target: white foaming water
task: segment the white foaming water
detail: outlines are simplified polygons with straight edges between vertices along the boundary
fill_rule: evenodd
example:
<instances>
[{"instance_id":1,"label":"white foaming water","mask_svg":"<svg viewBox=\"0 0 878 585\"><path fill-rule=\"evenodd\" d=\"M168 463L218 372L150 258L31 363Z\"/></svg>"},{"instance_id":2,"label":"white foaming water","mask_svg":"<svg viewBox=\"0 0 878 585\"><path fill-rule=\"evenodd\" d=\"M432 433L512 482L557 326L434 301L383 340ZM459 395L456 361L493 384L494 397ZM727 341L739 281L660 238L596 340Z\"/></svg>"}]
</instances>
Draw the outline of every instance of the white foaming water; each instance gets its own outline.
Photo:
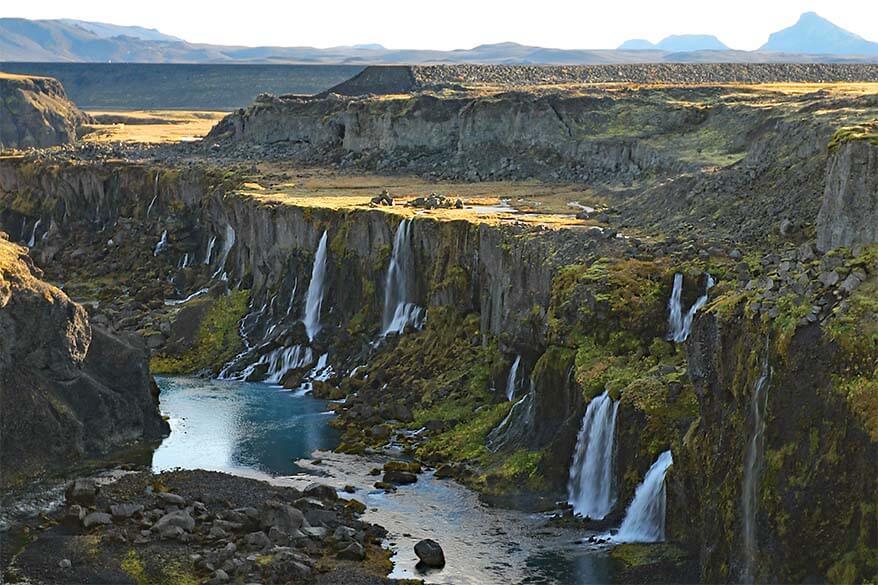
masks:
<instances>
[{"instance_id":1,"label":"white foaming water","mask_svg":"<svg viewBox=\"0 0 878 585\"><path fill-rule=\"evenodd\" d=\"M225 239L224 239L217 268L213 275L214 278L222 272L229 253L234 245L236 240L236 235L235 231L231 226L227 224L226 229Z\"/></svg>"},{"instance_id":2,"label":"white foaming water","mask_svg":"<svg viewBox=\"0 0 878 585\"><path fill-rule=\"evenodd\" d=\"M188 252L183 254L183 256L180 263L180 268L184 268L188 267L189 263L189 256Z\"/></svg>"},{"instance_id":3,"label":"white foaming water","mask_svg":"<svg viewBox=\"0 0 878 585\"><path fill-rule=\"evenodd\" d=\"M415 303L414 279L415 273L415 262L412 238L412 221L407 219L400 222L395 235L385 286L385 296L382 322L384 335L391 333L402 333L408 324L420 329L423 323L423 309Z\"/></svg>"},{"instance_id":4,"label":"white foaming water","mask_svg":"<svg viewBox=\"0 0 878 585\"><path fill-rule=\"evenodd\" d=\"M210 260L215 243L217 239L215 235L211 235L208 241L205 257L203 261L203 265L210 265Z\"/></svg>"},{"instance_id":5,"label":"white foaming water","mask_svg":"<svg viewBox=\"0 0 878 585\"><path fill-rule=\"evenodd\" d=\"M41 218L38 218L35 223L33 227L31 235L27 245L30 249L34 246L36 241L36 234L37 230L41 223Z\"/></svg>"},{"instance_id":6,"label":"white foaming water","mask_svg":"<svg viewBox=\"0 0 878 585\"><path fill-rule=\"evenodd\" d=\"M743 475L742 498L744 568L742 578L743 583L752 583L756 580L753 573L757 544L756 526L757 496L764 457L765 432L766 426L765 415L767 406L770 372L768 360L768 340L766 340L766 351L760 376L756 383L751 401L751 412L753 423L753 430L747 449Z\"/></svg>"},{"instance_id":7,"label":"white foaming water","mask_svg":"<svg viewBox=\"0 0 878 585\"><path fill-rule=\"evenodd\" d=\"M267 375L264 381L271 384L279 384L287 372L307 366L313 361L313 356L311 348L306 346L297 345L292 347L278 348L263 356L258 363L262 364L268 363Z\"/></svg>"},{"instance_id":8,"label":"white foaming water","mask_svg":"<svg viewBox=\"0 0 878 585\"><path fill-rule=\"evenodd\" d=\"M683 274L677 273L674 278L674 282L671 296L668 303L669 311L669 331L667 339L675 342L680 343L686 340L690 334L693 321L696 313L707 303L709 290L714 286L715 282L711 275L707 274L706 286L704 294L697 299L684 316L682 312L682 305L681 300L683 280Z\"/></svg>"},{"instance_id":9,"label":"white foaming water","mask_svg":"<svg viewBox=\"0 0 878 585\"><path fill-rule=\"evenodd\" d=\"M514 361L509 372L506 385L506 396L509 401L513 400L513 398L517 389L517 376L521 358L519 354Z\"/></svg>"},{"instance_id":10,"label":"white foaming water","mask_svg":"<svg viewBox=\"0 0 878 585\"><path fill-rule=\"evenodd\" d=\"M171 306L176 305L183 304L194 298L200 296L209 292L209 288L203 288L189 295L183 299L179 300L165 300L165 304Z\"/></svg>"},{"instance_id":11,"label":"white foaming water","mask_svg":"<svg viewBox=\"0 0 878 585\"><path fill-rule=\"evenodd\" d=\"M569 475L568 488L568 501L572 506L575 514L601 521L612 510L616 503L613 476L614 437L618 407L618 402L614 402L607 391L590 401L583 418Z\"/></svg>"},{"instance_id":12,"label":"white foaming water","mask_svg":"<svg viewBox=\"0 0 878 585\"><path fill-rule=\"evenodd\" d=\"M315 336L320 330L320 315L324 293L324 284L326 268L327 242L327 232L324 231L318 245L306 298L304 321L309 340L313 340Z\"/></svg>"},{"instance_id":13,"label":"white foaming water","mask_svg":"<svg viewBox=\"0 0 878 585\"><path fill-rule=\"evenodd\" d=\"M665 536L666 493L664 481L667 471L673 463L672 452L668 450L660 454L648 471L643 481L636 489L634 499L628 509L619 531L613 539L618 542L659 542L664 540Z\"/></svg>"},{"instance_id":14,"label":"white foaming water","mask_svg":"<svg viewBox=\"0 0 878 585\"><path fill-rule=\"evenodd\" d=\"M163 230L161 238L154 248L154 256L158 256L158 254L162 252L167 246L168 238L168 234L167 229Z\"/></svg>"}]
</instances>

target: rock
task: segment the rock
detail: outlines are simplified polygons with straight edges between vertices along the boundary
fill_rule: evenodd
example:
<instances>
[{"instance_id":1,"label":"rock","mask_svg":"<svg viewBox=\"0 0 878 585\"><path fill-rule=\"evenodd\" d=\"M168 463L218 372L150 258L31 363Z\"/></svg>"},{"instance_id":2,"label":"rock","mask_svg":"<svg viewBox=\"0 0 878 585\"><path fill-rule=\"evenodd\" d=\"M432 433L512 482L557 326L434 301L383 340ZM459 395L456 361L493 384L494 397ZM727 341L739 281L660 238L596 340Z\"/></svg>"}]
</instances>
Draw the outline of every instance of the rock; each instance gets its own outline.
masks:
<instances>
[{"instance_id":1,"label":"rock","mask_svg":"<svg viewBox=\"0 0 878 585\"><path fill-rule=\"evenodd\" d=\"M230 578L228 574L222 569L218 569L213 573L212 579L217 582L228 582Z\"/></svg>"},{"instance_id":2,"label":"rock","mask_svg":"<svg viewBox=\"0 0 878 585\"><path fill-rule=\"evenodd\" d=\"M445 561L444 552L438 543L431 539L424 539L415 544L414 549L415 553L422 563L428 567L433 567L437 568L445 566Z\"/></svg>"},{"instance_id":3,"label":"rock","mask_svg":"<svg viewBox=\"0 0 878 585\"><path fill-rule=\"evenodd\" d=\"M361 561L365 559L365 550L363 546L356 542L352 542L336 554L337 558L344 560Z\"/></svg>"},{"instance_id":4,"label":"rock","mask_svg":"<svg viewBox=\"0 0 878 585\"><path fill-rule=\"evenodd\" d=\"M436 470L434 474L435 477L441 479L453 477L454 471L453 465L445 464L441 464Z\"/></svg>"},{"instance_id":5,"label":"rock","mask_svg":"<svg viewBox=\"0 0 878 585\"><path fill-rule=\"evenodd\" d=\"M195 526L195 521L191 516L187 510L179 510L178 511L170 512L164 515L153 525L152 530L160 533L166 528L170 526L176 526L187 532L191 532Z\"/></svg>"},{"instance_id":6,"label":"rock","mask_svg":"<svg viewBox=\"0 0 878 585\"><path fill-rule=\"evenodd\" d=\"M65 489L65 498L68 503L73 503L88 506L93 505L99 489L99 487L94 479L76 479Z\"/></svg>"},{"instance_id":7,"label":"rock","mask_svg":"<svg viewBox=\"0 0 878 585\"><path fill-rule=\"evenodd\" d=\"M862 282L858 275L851 273L845 279L841 284L840 287L843 291L849 294L853 292Z\"/></svg>"},{"instance_id":8,"label":"rock","mask_svg":"<svg viewBox=\"0 0 878 585\"><path fill-rule=\"evenodd\" d=\"M353 540L356 534L356 530L348 526L340 525L333 532L332 538L337 541Z\"/></svg>"},{"instance_id":9,"label":"rock","mask_svg":"<svg viewBox=\"0 0 878 585\"><path fill-rule=\"evenodd\" d=\"M65 559L60 560L58 563L59 568L64 569L70 568L72 564L70 560L65 558Z\"/></svg>"},{"instance_id":10,"label":"rock","mask_svg":"<svg viewBox=\"0 0 878 585\"><path fill-rule=\"evenodd\" d=\"M244 538L245 543L250 547L256 549L264 549L270 547L272 544L268 536L264 532L258 531L247 534Z\"/></svg>"},{"instance_id":11,"label":"rock","mask_svg":"<svg viewBox=\"0 0 878 585\"><path fill-rule=\"evenodd\" d=\"M364 513L366 509L366 505L358 500L352 499L347 502L346 507L347 508L358 514Z\"/></svg>"},{"instance_id":12,"label":"rock","mask_svg":"<svg viewBox=\"0 0 878 585\"><path fill-rule=\"evenodd\" d=\"M817 219L817 247L821 252L844 246L853 247L858 244L868 244L878 242L878 171L878 147L868 140L850 140L837 145L831 149L826 174L823 200Z\"/></svg>"},{"instance_id":13,"label":"rock","mask_svg":"<svg viewBox=\"0 0 878 585\"><path fill-rule=\"evenodd\" d=\"M42 148L75 142L78 127L91 121L91 117L79 110L73 102L69 100L61 83L55 78L31 76L2 76L0 80L0 146L11 148Z\"/></svg>"},{"instance_id":14,"label":"rock","mask_svg":"<svg viewBox=\"0 0 878 585\"><path fill-rule=\"evenodd\" d=\"M213 539L224 539L228 537L228 533L221 527L217 525L213 525L210 529L208 533L208 538Z\"/></svg>"},{"instance_id":15,"label":"rock","mask_svg":"<svg viewBox=\"0 0 878 585\"><path fill-rule=\"evenodd\" d=\"M97 526L104 525L108 525L112 523L112 518L110 514L103 512L94 511L87 514L84 518L82 522L83 527L87 529Z\"/></svg>"},{"instance_id":16,"label":"rock","mask_svg":"<svg viewBox=\"0 0 878 585\"><path fill-rule=\"evenodd\" d=\"M130 518L135 515L142 514L144 507L141 505L130 503L121 503L112 505L111 505L110 510L112 517L116 520L122 520Z\"/></svg>"},{"instance_id":17,"label":"rock","mask_svg":"<svg viewBox=\"0 0 878 585\"><path fill-rule=\"evenodd\" d=\"M336 489L328 485L316 483L311 483L303 491L304 496L314 497L325 500L336 501L338 497Z\"/></svg>"},{"instance_id":18,"label":"rock","mask_svg":"<svg viewBox=\"0 0 878 585\"><path fill-rule=\"evenodd\" d=\"M819 277L819 281L825 286L830 287L835 285L840 280L840 276L834 269L833 271L825 272L821 273Z\"/></svg>"},{"instance_id":19,"label":"rock","mask_svg":"<svg viewBox=\"0 0 878 585\"><path fill-rule=\"evenodd\" d=\"M155 495L165 505L174 505L182 507L185 506L185 500L181 495L165 492L160 492Z\"/></svg>"},{"instance_id":20,"label":"rock","mask_svg":"<svg viewBox=\"0 0 878 585\"><path fill-rule=\"evenodd\" d=\"M79 505L75 504L68 507L63 518L62 522L69 527L79 527L86 514L86 510Z\"/></svg>"},{"instance_id":21,"label":"rock","mask_svg":"<svg viewBox=\"0 0 878 585\"><path fill-rule=\"evenodd\" d=\"M405 484L409 484L417 482L417 475L411 472L391 470L385 472L382 479L384 483Z\"/></svg>"},{"instance_id":22,"label":"rock","mask_svg":"<svg viewBox=\"0 0 878 585\"><path fill-rule=\"evenodd\" d=\"M289 535L293 535L301 528L308 524L302 512L295 507L272 500L265 502L265 508L260 517L260 525L265 531L273 527Z\"/></svg>"},{"instance_id":23,"label":"rock","mask_svg":"<svg viewBox=\"0 0 878 585\"><path fill-rule=\"evenodd\" d=\"M395 461L390 461L384 464L383 469L385 472L390 471L403 471L411 473L420 473L421 469L420 463L415 462L403 461L393 460Z\"/></svg>"}]
</instances>

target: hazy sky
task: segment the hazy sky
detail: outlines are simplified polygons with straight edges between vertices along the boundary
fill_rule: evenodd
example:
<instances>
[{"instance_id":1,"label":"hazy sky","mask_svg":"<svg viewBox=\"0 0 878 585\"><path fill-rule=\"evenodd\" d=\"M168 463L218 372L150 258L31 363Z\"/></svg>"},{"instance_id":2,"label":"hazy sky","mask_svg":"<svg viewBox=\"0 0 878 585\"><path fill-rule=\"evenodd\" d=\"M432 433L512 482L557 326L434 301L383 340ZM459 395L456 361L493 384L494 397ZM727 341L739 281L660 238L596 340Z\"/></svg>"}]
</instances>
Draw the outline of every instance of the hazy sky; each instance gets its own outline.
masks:
<instances>
[{"instance_id":1,"label":"hazy sky","mask_svg":"<svg viewBox=\"0 0 878 585\"><path fill-rule=\"evenodd\" d=\"M352 0L224 1L150 0L144 3L121 0L34 0L3 2L0 17L68 18L145 26L192 41L218 44L308 46L322 47L377 42L391 48L424 48L443 49L470 48L478 44L508 41L558 48L614 48L628 38L646 38L654 42L674 32L714 34L732 48L752 50L764 43L769 33L794 23L802 12L814 11L849 30L871 40L878 40L878 0L737 0L718 2L707 0L624 0L580 1L540 0L519 3L514 0L435 0L423 3L416 0Z\"/></svg>"}]
</instances>

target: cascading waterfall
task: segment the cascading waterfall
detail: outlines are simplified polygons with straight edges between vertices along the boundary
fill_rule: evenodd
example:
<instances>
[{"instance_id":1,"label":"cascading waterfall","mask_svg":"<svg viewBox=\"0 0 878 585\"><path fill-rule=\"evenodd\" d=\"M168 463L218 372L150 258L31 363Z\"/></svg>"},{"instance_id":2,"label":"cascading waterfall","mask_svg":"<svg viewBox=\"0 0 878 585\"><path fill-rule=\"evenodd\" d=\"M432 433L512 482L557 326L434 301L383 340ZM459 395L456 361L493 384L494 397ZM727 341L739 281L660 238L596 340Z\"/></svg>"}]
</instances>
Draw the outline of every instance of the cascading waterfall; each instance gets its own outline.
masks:
<instances>
[{"instance_id":1,"label":"cascading waterfall","mask_svg":"<svg viewBox=\"0 0 878 585\"><path fill-rule=\"evenodd\" d=\"M423 322L423 309L415 303L414 281L415 273L415 262L412 235L412 220L406 219L400 222L395 235L385 286L385 296L382 322L384 335L392 333L402 333L409 324L419 329Z\"/></svg>"},{"instance_id":2,"label":"cascading waterfall","mask_svg":"<svg viewBox=\"0 0 878 585\"><path fill-rule=\"evenodd\" d=\"M519 354L514 361L509 372L506 385L506 394L507 400L512 401L517 389L517 384L518 370L520 365L521 357Z\"/></svg>"},{"instance_id":3,"label":"cascading waterfall","mask_svg":"<svg viewBox=\"0 0 878 585\"><path fill-rule=\"evenodd\" d=\"M312 270L311 278L306 297L305 312L303 321L305 325L309 340L313 340L320 329L320 315L324 293L324 284L326 268L327 242L327 231L324 231L322 236L319 242Z\"/></svg>"},{"instance_id":4,"label":"cascading waterfall","mask_svg":"<svg viewBox=\"0 0 878 585\"><path fill-rule=\"evenodd\" d=\"M156 245L154 249L154 256L158 256L162 251L164 251L167 246L168 240L168 233L166 228L162 233L161 237L159 241Z\"/></svg>"},{"instance_id":5,"label":"cascading waterfall","mask_svg":"<svg viewBox=\"0 0 878 585\"><path fill-rule=\"evenodd\" d=\"M225 237L219 258L220 258L217 268L213 274L214 278L218 276L223 270L229 254L236 241L236 234L231 225L227 224Z\"/></svg>"},{"instance_id":6,"label":"cascading waterfall","mask_svg":"<svg viewBox=\"0 0 878 585\"><path fill-rule=\"evenodd\" d=\"M215 235L211 235L208 241L206 252L203 262L204 265L209 265L215 243L217 239Z\"/></svg>"},{"instance_id":7,"label":"cascading waterfall","mask_svg":"<svg viewBox=\"0 0 878 585\"><path fill-rule=\"evenodd\" d=\"M715 282L711 275L707 274L706 286L704 294L698 298L685 315L683 315L681 298L682 294L683 276L681 273L677 273L674 278L674 282L671 296L668 303L669 311L669 331L667 339L678 343L684 342L690 334L693 321L696 313L707 303L709 290L714 286Z\"/></svg>"},{"instance_id":8,"label":"cascading waterfall","mask_svg":"<svg viewBox=\"0 0 878 585\"><path fill-rule=\"evenodd\" d=\"M766 347L761 374L755 385L751 401L751 413L753 424L752 434L746 451L742 491L742 505L743 527L742 531L744 560L743 582L752 583L755 579L753 572L757 546L756 517L758 498L758 490L764 458L764 452L766 421L765 416L767 407L770 372L768 357L768 339L766 339Z\"/></svg>"},{"instance_id":9,"label":"cascading waterfall","mask_svg":"<svg viewBox=\"0 0 878 585\"><path fill-rule=\"evenodd\" d=\"M188 252L186 252L181 259L180 264L180 268L184 268L188 267L189 263L189 256Z\"/></svg>"},{"instance_id":10,"label":"cascading waterfall","mask_svg":"<svg viewBox=\"0 0 878 585\"><path fill-rule=\"evenodd\" d=\"M34 247L36 240L36 236L37 230L41 223L41 218L38 218L35 223L33 227L31 235L27 245L29 249L30 248Z\"/></svg>"},{"instance_id":11,"label":"cascading waterfall","mask_svg":"<svg viewBox=\"0 0 878 585\"><path fill-rule=\"evenodd\" d=\"M262 357L258 363L267 363L268 367L265 380L266 383L277 384L281 382L284 376L288 371L304 367L310 364L313 360L313 354L310 347L297 345L290 347L278 348ZM246 375L249 375L249 371L245 370Z\"/></svg>"},{"instance_id":12,"label":"cascading waterfall","mask_svg":"<svg viewBox=\"0 0 878 585\"><path fill-rule=\"evenodd\" d=\"M607 391L590 401L583 418L577 441L568 481L568 502L572 505L574 513L595 520L602 520L615 506L616 500L613 479L614 436L619 403L613 401Z\"/></svg>"},{"instance_id":13,"label":"cascading waterfall","mask_svg":"<svg viewBox=\"0 0 878 585\"><path fill-rule=\"evenodd\" d=\"M664 540L665 536L666 493L664 480L668 469L673 464L672 451L668 450L660 454L648 471L643 481L636 489L634 499L626 512L625 517L617 534L614 538L617 542L659 542Z\"/></svg>"},{"instance_id":14,"label":"cascading waterfall","mask_svg":"<svg viewBox=\"0 0 878 585\"><path fill-rule=\"evenodd\" d=\"M296 277L289 300L286 312L286 316L289 316L291 313L295 303L297 290L298 286L298 277Z\"/></svg>"}]
</instances>

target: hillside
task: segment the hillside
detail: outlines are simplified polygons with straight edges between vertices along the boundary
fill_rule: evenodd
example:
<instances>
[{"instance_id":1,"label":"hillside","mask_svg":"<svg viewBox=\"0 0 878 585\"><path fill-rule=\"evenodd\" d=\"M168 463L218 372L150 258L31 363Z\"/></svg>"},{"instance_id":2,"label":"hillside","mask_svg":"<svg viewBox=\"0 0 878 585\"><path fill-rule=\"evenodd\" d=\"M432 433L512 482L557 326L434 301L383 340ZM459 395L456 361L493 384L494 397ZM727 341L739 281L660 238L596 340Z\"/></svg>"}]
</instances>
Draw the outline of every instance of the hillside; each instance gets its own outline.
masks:
<instances>
[{"instance_id":1,"label":"hillside","mask_svg":"<svg viewBox=\"0 0 878 585\"><path fill-rule=\"evenodd\" d=\"M481 45L471 48L446 51L415 49L388 49L378 44L318 48L303 46L282 47L268 46L247 47L191 43L150 29L70 20L31 20L16 18L0 18L0 61L170 63L272 63L365 65L370 64L431 64L454 63L503 64L588 64L686 62L828 62L851 59L838 57L844 54L869 55L857 57L858 61L878 62L878 51L867 50L849 37L869 43L826 22L841 33L821 37L819 30L814 38L820 42L794 43L786 50L783 43L770 41L761 51L736 51L730 49L715 37L701 34L678 34L667 37L656 45L640 40L625 43L616 50L592 49L558 49L507 42Z\"/></svg>"},{"instance_id":2,"label":"hillside","mask_svg":"<svg viewBox=\"0 0 878 585\"><path fill-rule=\"evenodd\" d=\"M813 12L803 13L795 25L772 34L766 44L761 47L759 51L773 51L860 55L878 55L878 43L869 41L838 26Z\"/></svg>"}]
</instances>

